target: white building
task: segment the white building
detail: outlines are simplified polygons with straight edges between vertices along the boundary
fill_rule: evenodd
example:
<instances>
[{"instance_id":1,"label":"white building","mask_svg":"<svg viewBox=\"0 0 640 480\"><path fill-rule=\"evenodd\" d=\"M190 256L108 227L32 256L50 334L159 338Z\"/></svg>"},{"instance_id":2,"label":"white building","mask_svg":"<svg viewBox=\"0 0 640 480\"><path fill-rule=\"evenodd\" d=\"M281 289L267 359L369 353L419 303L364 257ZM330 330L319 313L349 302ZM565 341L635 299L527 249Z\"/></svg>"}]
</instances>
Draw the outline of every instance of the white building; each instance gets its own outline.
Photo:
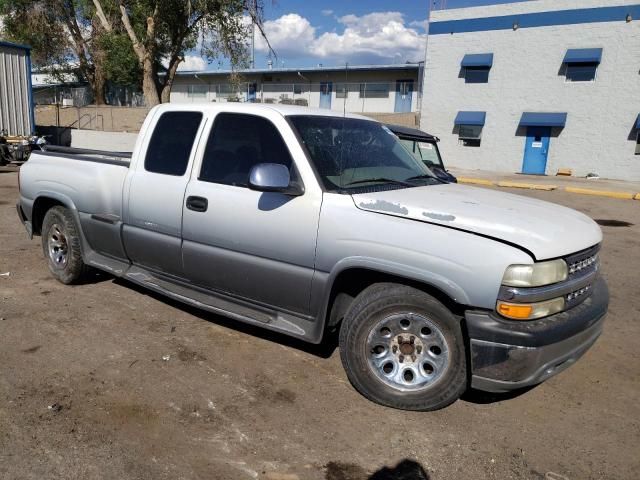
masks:
<instances>
[{"instance_id":1,"label":"white building","mask_svg":"<svg viewBox=\"0 0 640 480\"><path fill-rule=\"evenodd\" d=\"M178 72L171 92L171 102L225 102L229 101L292 104L350 112L373 113L397 113L418 112L420 104L419 65L413 64L377 65L326 67L256 69L239 71L240 81L235 84L230 83L230 71L223 70L203 72Z\"/></svg>"},{"instance_id":2,"label":"white building","mask_svg":"<svg viewBox=\"0 0 640 480\"><path fill-rule=\"evenodd\" d=\"M441 149L448 165L477 169L554 175L559 168L570 168L574 175L583 176L591 172L607 178L640 180L640 1L636 0L536 0L527 2L437 11L432 12L429 27L420 128L441 137Z\"/></svg>"}]
</instances>

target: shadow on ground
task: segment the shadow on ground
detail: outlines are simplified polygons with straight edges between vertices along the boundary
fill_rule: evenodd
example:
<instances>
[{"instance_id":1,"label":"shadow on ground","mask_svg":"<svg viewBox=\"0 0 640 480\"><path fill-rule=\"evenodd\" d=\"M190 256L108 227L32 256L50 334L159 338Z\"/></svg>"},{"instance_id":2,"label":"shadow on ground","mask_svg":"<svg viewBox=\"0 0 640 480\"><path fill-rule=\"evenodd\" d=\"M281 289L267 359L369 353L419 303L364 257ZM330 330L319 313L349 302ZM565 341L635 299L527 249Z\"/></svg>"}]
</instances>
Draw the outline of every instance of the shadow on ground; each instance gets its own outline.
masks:
<instances>
[{"instance_id":1,"label":"shadow on ground","mask_svg":"<svg viewBox=\"0 0 640 480\"><path fill-rule=\"evenodd\" d=\"M525 394L533 389L537 387L537 385L532 385L534 386L525 387L515 390L509 392L499 393L486 392L470 388L465 392L461 398L461 400L471 403L479 405L496 403L513 399Z\"/></svg>"},{"instance_id":2,"label":"shadow on ground","mask_svg":"<svg viewBox=\"0 0 640 480\"><path fill-rule=\"evenodd\" d=\"M326 470L325 480L430 480L431 478L424 468L418 462L408 459L404 459L394 467L383 467L372 474L368 473L360 466L355 464L338 462L330 462L325 466Z\"/></svg>"},{"instance_id":3,"label":"shadow on ground","mask_svg":"<svg viewBox=\"0 0 640 480\"><path fill-rule=\"evenodd\" d=\"M121 278L116 278L108 275L103 280L113 279L114 284L134 290L201 319L233 330L296 349L325 359L331 357L338 345L338 338L337 331L327 331L321 343L317 345L262 328L208 312L177 301Z\"/></svg>"}]
</instances>

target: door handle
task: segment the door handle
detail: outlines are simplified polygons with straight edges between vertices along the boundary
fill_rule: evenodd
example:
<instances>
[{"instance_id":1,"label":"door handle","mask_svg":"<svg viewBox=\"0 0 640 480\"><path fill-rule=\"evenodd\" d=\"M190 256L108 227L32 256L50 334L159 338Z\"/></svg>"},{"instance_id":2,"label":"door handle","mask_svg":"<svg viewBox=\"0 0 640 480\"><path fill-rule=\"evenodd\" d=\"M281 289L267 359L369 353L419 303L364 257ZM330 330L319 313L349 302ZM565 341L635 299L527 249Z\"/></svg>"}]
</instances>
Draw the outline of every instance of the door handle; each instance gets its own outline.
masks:
<instances>
[{"instance_id":1,"label":"door handle","mask_svg":"<svg viewBox=\"0 0 640 480\"><path fill-rule=\"evenodd\" d=\"M205 212L208 207L208 201L206 198L197 196L189 196L186 201L186 207L191 210L198 212Z\"/></svg>"}]
</instances>

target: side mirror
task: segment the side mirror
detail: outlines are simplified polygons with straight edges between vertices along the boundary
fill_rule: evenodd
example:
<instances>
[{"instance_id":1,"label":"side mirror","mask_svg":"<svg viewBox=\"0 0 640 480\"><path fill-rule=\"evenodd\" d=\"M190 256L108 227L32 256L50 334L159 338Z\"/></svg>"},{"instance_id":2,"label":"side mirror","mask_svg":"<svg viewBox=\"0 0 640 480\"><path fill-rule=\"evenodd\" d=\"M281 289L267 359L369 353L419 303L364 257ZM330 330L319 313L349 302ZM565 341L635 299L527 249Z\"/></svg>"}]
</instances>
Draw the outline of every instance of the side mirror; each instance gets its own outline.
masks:
<instances>
[{"instance_id":1,"label":"side mirror","mask_svg":"<svg viewBox=\"0 0 640 480\"><path fill-rule=\"evenodd\" d=\"M302 195L303 191L301 187L295 182L291 181L289 169L285 165L273 163L261 163L256 165L251 169L249 177L249 188L253 190L267 192L278 192L290 195Z\"/></svg>"}]
</instances>

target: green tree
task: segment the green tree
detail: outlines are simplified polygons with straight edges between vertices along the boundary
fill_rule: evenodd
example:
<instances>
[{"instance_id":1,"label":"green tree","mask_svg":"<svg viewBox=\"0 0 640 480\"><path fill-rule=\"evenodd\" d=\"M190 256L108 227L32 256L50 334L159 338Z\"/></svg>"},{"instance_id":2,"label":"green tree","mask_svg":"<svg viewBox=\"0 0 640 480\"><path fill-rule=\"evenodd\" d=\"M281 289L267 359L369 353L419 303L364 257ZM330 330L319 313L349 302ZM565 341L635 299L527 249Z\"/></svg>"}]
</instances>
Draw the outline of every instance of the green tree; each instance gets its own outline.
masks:
<instances>
[{"instance_id":1,"label":"green tree","mask_svg":"<svg viewBox=\"0 0 640 480\"><path fill-rule=\"evenodd\" d=\"M130 39L142 76L142 87L146 104L151 107L161 102L168 102L170 93L178 66L184 59L185 53L199 45L200 52L210 60L223 56L227 58L234 68L246 66L248 62L247 38L250 31L244 16L249 17L258 27L260 32L264 35L262 28L263 8L261 0L92 0L96 10L96 15L106 33L114 31L119 23Z\"/></svg>"},{"instance_id":2,"label":"green tree","mask_svg":"<svg viewBox=\"0 0 640 480\"><path fill-rule=\"evenodd\" d=\"M95 8L92 2L85 0L0 0L0 13L4 19L4 34L12 40L31 45L34 65L61 79L68 73L75 73L83 80L87 81L92 89L97 104L105 104L104 90L108 77L105 68L105 59L110 58L115 49L109 44L101 40L105 33L101 23L94 16Z\"/></svg>"}]
</instances>

